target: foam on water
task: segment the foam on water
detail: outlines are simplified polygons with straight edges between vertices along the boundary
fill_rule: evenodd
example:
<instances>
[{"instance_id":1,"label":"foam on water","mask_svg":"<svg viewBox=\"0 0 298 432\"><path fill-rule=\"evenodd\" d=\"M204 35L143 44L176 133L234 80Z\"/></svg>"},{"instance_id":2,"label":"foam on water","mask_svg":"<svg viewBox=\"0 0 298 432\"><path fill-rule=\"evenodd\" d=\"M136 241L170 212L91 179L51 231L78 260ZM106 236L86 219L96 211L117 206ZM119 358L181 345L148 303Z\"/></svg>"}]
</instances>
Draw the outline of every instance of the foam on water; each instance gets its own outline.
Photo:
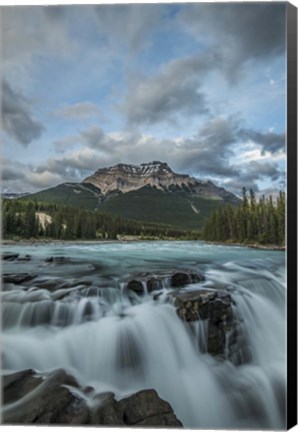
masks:
<instances>
[{"instance_id":1,"label":"foam on water","mask_svg":"<svg viewBox=\"0 0 298 432\"><path fill-rule=\"evenodd\" d=\"M285 392L285 286L283 278L284 256L283 252L261 251L236 247L215 246L197 242L153 242L149 243L82 245L26 247L21 250L33 256L29 266L43 279L64 275L64 280L78 278L78 286L63 292L63 288L56 291L38 288L38 282L32 282L34 289L25 290L20 285L2 293L3 311L3 368L8 372L31 368L41 372L64 368L74 375L82 385L90 385L100 392L113 390L118 398L146 388L153 388L171 404L178 417L187 428L232 428L281 429L285 427L284 397ZM149 294L141 298L127 296L121 289L121 281L140 272L156 272L176 268L192 268L205 272L206 282L196 287L228 289L235 303L234 312L240 320L246 348L249 352L249 361L237 366L228 361L219 361L205 353L206 339L206 321L196 322L192 329L178 317L173 305L160 299L157 303ZM63 265L44 265L43 260L46 256L68 256L70 263ZM7 262L4 272L16 272L24 263ZM87 287L81 282L85 279L91 284ZM85 271L91 263L95 270ZM11 252L17 251L17 247L10 247Z\"/></svg>"}]
</instances>

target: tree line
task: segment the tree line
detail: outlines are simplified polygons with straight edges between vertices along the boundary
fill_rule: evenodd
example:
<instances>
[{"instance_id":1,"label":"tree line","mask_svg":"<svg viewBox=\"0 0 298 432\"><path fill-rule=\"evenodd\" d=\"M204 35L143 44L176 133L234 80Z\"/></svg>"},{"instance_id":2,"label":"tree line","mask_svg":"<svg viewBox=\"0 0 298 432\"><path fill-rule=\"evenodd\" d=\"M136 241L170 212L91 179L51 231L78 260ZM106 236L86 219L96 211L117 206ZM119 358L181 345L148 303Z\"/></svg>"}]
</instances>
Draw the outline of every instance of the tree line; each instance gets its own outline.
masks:
<instances>
[{"instance_id":1,"label":"tree line","mask_svg":"<svg viewBox=\"0 0 298 432\"><path fill-rule=\"evenodd\" d=\"M267 197L263 196L257 200L252 189L248 193L244 187L242 193L242 201L240 205L236 207L229 205L223 206L214 211L203 227L202 234L203 239L209 241L250 243L254 243L276 245L285 245L285 217L286 197L285 192L279 192L278 197L274 201L271 195Z\"/></svg>"},{"instance_id":2,"label":"tree line","mask_svg":"<svg viewBox=\"0 0 298 432\"><path fill-rule=\"evenodd\" d=\"M93 211L75 208L68 206L50 203L42 203L34 201L12 200L3 200L2 205L2 230L4 239L15 238L35 238L72 240L81 239L91 240L96 239L106 239L113 240L122 235L135 236L143 238L167 238L196 239L200 236L198 231L190 231L160 224L141 222L121 218L101 213L98 211Z\"/></svg>"}]
</instances>

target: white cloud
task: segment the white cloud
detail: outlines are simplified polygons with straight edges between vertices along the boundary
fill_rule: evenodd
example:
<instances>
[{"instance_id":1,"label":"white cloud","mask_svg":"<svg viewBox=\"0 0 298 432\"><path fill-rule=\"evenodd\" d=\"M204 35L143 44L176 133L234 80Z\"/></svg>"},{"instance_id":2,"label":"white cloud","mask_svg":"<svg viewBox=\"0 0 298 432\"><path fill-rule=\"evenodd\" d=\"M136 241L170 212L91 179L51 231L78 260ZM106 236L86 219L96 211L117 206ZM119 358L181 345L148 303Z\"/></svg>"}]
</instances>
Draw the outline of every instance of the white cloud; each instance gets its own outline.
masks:
<instances>
[{"instance_id":1,"label":"white cloud","mask_svg":"<svg viewBox=\"0 0 298 432\"><path fill-rule=\"evenodd\" d=\"M61 175L47 171L45 171L41 173L35 172L28 172L28 173L25 180L27 184L32 186L35 188L40 189L44 189L49 188L55 186L64 181L63 177Z\"/></svg>"},{"instance_id":2,"label":"white cloud","mask_svg":"<svg viewBox=\"0 0 298 432\"><path fill-rule=\"evenodd\" d=\"M261 2L249 3L243 2L238 4L228 3L195 3L183 8L179 17L180 21L185 30L190 32L197 38L198 42L203 41L208 45L209 49L214 49L221 53L222 61L221 66L230 82L234 82L241 76L244 63L248 61L266 61L270 58L284 54L285 50L285 42L286 4L279 2Z\"/></svg>"},{"instance_id":3,"label":"white cloud","mask_svg":"<svg viewBox=\"0 0 298 432\"><path fill-rule=\"evenodd\" d=\"M4 80L2 84L1 100L2 104L1 103L2 125L4 130L18 143L24 146L28 146L32 141L40 138L44 130L44 125L39 120L35 118L32 112L32 107L28 99L19 91L15 89Z\"/></svg>"}]
</instances>

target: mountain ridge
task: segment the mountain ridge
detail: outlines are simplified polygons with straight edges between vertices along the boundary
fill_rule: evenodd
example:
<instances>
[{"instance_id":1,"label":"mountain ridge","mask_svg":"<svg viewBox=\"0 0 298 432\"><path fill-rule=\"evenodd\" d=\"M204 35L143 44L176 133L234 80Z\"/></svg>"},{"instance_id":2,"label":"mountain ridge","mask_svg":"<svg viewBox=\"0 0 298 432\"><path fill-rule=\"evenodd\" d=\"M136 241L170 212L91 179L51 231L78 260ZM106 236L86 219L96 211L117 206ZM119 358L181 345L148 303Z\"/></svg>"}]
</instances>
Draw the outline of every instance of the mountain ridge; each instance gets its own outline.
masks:
<instances>
[{"instance_id":1,"label":"mountain ridge","mask_svg":"<svg viewBox=\"0 0 298 432\"><path fill-rule=\"evenodd\" d=\"M104 197L109 196L109 194L126 193L143 188L148 185L157 189L170 192L177 188L194 195L204 197L211 196L215 199L222 199L227 200L236 204L239 200L235 195L223 188L217 186L209 180L199 180L186 174L180 174L176 173L170 168L166 162L154 161L147 163L143 163L139 165L119 163L113 166L99 169L90 176L85 178L82 183L92 184L100 190Z\"/></svg>"},{"instance_id":2,"label":"mountain ridge","mask_svg":"<svg viewBox=\"0 0 298 432\"><path fill-rule=\"evenodd\" d=\"M224 204L236 205L241 201L235 195L221 187L217 186L209 180L199 180L186 174L177 174L165 162L154 161L137 165L119 163L113 166L99 169L79 183L66 182L51 188L27 196L20 199L59 204L80 208L84 208L115 216L137 221L169 225L176 227L190 229L200 229L213 211Z\"/></svg>"}]
</instances>

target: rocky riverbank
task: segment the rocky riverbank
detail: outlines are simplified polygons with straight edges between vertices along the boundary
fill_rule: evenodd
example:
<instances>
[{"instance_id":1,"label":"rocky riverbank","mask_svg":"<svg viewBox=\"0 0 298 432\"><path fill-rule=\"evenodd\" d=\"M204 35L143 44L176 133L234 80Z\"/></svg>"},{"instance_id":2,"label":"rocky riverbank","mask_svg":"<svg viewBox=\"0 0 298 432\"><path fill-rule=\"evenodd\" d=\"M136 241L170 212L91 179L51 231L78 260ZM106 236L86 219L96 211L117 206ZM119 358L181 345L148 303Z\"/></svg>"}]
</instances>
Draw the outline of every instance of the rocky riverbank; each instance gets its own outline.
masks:
<instances>
[{"instance_id":1,"label":"rocky riverbank","mask_svg":"<svg viewBox=\"0 0 298 432\"><path fill-rule=\"evenodd\" d=\"M20 424L31 424L46 425L50 424L63 425L118 426L129 427L133 426L142 427L182 427L182 423L178 420L169 403L160 398L156 391L152 389L146 389L116 401L113 392L97 393L92 387L82 388L74 377L62 370L57 370L47 375L41 375L32 370L26 370L11 374L2 376L3 396L3 402L2 423L11 425Z\"/></svg>"},{"instance_id":2,"label":"rocky riverbank","mask_svg":"<svg viewBox=\"0 0 298 432\"><path fill-rule=\"evenodd\" d=\"M283 245L268 244L252 243L242 243L229 241L223 242L219 242L203 241L207 244L223 246L231 246L246 247L256 249L264 250L268 250L285 251L287 246Z\"/></svg>"},{"instance_id":3,"label":"rocky riverbank","mask_svg":"<svg viewBox=\"0 0 298 432\"><path fill-rule=\"evenodd\" d=\"M184 267L178 265L157 270L138 273L129 272L116 279L106 272L100 261L83 266L75 273L80 263L75 256L58 254L37 256L30 249L18 252L8 251L2 254L3 265L11 271L3 273L4 327L8 329L20 326L24 328L45 326L56 330L83 325L88 322L99 322L109 316L132 323L135 307L148 303L153 309L166 306L182 322L185 336L196 342L195 354L199 365L201 356L205 355L215 365L229 364L234 367L247 363L251 360L250 347L237 306L237 296L233 296L233 285L212 281L205 265ZM171 405L160 397L153 385L149 388L143 387L137 392L119 396L97 385L96 389L79 383L76 378L64 370L50 370L41 374L31 368L2 376L3 402L2 419L4 424L52 424L157 427L183 427ZM124 323L124 334L117 340L116 363L121 370L142 370L144 362L140 341L135 338L134 330L130 332ZM10 364L4 356L4 368ZM138 322L134 321L132 329ZM90 267L91 275L87 275Z\"/></svg>"}]
</instances>

